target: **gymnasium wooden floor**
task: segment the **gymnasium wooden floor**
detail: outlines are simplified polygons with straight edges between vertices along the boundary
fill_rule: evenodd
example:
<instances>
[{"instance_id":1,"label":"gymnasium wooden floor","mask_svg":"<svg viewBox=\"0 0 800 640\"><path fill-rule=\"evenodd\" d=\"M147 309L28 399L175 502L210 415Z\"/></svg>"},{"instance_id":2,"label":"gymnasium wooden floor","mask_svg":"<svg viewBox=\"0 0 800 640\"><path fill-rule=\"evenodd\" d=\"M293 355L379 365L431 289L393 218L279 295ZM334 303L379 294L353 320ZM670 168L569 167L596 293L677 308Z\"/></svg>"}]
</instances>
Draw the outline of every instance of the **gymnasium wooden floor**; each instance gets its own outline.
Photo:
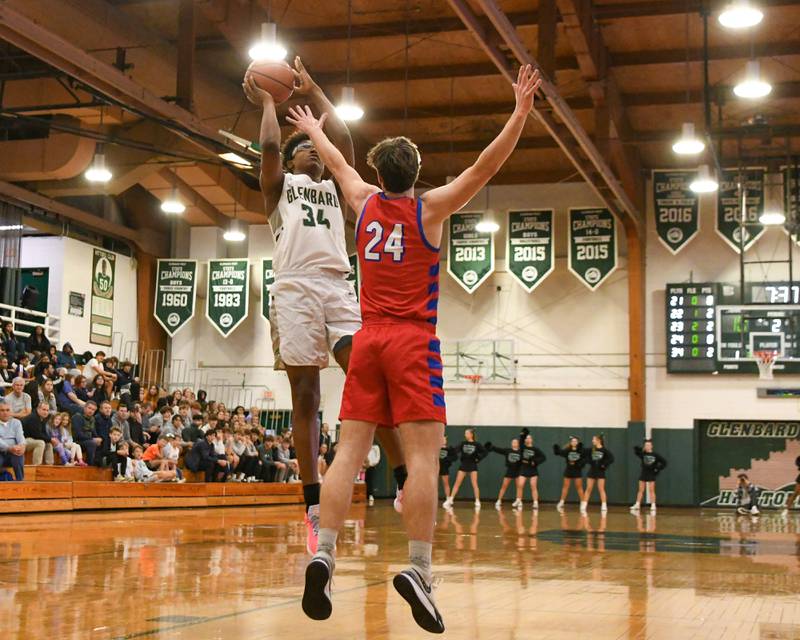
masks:
<instances>
[{"instance_id":1,"label":"gymnasium wooden floor","mask_svg":"<svg viewBox=\"0 0 800 640\"><path fill-rule=\"evenodd\" d=\"M168 639L409 639L427 636L416 628L405 605L390 586L391 575L405 564L406 547L399 519L387 501L373 508L355 507L341 537L334 590L334 614L326 624L309 622L301 613L299 598L306 557L300 507L279 507L98 512L0 517L0 625L3 637L30 640L163 638ZM462 504L450 516L440 509L435 554L436 573L444 579L437 596L448 629L444 637L464 639L591 638L596 640L629 638L786 640L800 637L800 516L765 515L756 521L726 512L668 509L638 519L617 508L603 521L596 511L582 520L573 506L563 518L548 504L536 518L529 510L516 517L507 507L500 515L487 502L479 516Z\"/></svg>"}]
</instances>

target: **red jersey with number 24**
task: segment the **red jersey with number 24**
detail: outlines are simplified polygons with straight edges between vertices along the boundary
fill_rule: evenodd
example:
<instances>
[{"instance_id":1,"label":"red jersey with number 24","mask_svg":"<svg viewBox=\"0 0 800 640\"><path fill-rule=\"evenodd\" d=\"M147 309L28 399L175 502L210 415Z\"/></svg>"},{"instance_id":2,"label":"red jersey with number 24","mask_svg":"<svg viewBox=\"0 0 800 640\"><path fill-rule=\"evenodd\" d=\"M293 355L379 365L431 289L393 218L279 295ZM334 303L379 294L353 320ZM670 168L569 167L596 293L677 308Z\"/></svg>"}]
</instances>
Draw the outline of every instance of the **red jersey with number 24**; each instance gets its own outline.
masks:
<instances>
[{"instance_id":1,"label":"red jersey with number 24","mask_svg":"<svg viewBox=\"0 0 800 640\"><path fill-rule=\"evenodd\" d=\"M368 199L361 214L356 231L356 239L361 275L361 308L364 325L383 320L404 320L428 323L433 333L437 322L439 291L439 249L428 242L422 226L422 200L412 198L388 198L383 192L375 194Z\"/></svg>"}]
</instances>

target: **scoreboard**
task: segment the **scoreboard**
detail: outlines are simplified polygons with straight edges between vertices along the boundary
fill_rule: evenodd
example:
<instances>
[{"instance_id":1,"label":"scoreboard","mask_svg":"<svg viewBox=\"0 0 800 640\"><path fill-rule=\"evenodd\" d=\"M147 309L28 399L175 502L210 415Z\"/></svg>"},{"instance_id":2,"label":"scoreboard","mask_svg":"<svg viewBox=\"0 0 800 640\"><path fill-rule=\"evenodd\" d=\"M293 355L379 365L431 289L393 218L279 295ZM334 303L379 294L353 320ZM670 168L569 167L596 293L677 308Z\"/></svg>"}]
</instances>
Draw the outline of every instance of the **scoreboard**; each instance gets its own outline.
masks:
<instances>
[{"instance_id":1,"label":"scoreboard","mask_svg":"<svg viewBox=\"0 0 800 640\"><path fill-rule=\"evenodd\" d=\"M757 373L755 353L764 349L778 353L774 371L779 372L800 373L800 285L786 282L747 283L743 302L739 285L724 283L689 283L667 284L665 292L667 372L672 373Z\"/></svg>"}]
</instances>

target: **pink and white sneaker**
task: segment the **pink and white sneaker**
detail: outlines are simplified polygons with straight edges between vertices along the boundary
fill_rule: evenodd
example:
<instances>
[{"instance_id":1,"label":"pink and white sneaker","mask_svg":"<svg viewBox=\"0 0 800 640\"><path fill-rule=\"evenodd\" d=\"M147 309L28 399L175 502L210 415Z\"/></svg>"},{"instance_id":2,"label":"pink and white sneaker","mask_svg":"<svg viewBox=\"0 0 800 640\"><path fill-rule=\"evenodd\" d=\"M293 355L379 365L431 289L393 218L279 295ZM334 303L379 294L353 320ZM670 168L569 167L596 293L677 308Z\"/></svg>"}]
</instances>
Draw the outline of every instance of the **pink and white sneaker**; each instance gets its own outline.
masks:
<instances>
[{"instance_id":1,"label":"pink and white sneaker","mask_svg":"<svg viewBox=\"0 0 800 640\"><path fill-rule=\"evenodd\" d=\"M312 505L306 514L304 519L307 529L307 552L313 556L317 552L319 528L319 505Z\"/></svg>"},{"instance_id":2,"label":"pink and white sneaker","mask_svg":"<svg viewBox=\"0 0 800 640\"><path fill-rule=\"evenodd\" d=\"M397 513L402 514L403 510L403 502L402 504L403 496L403 489L397 489L396 493L396 497L394 501L394 508Z\"/></svg>"}]
</instances>

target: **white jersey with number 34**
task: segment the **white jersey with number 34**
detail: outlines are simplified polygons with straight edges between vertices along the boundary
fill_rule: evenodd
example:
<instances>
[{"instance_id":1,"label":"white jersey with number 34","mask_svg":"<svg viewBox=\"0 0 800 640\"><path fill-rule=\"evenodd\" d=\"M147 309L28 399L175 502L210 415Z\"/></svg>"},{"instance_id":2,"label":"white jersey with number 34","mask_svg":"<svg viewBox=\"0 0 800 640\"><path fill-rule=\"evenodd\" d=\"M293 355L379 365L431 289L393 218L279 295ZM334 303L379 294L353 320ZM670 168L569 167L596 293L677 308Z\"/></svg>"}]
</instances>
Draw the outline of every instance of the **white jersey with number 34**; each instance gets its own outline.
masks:
<instances>
[{"instance_id":1,"label":"white jersey with number 34","mask_svg":"<svg viewBox=\"0 0 800 640\"><path fill-rule=\"evenodd\" d=\"M345 274L351 272L347 253L344 229L344 219L335 185L332 180L314 181L308 175L285 173L282 193L279 203L269 218L276 244L273 260L273 267L277 278L282 271L296 271L324 269L338 271Z\"/></svg>"}]
</instances>

